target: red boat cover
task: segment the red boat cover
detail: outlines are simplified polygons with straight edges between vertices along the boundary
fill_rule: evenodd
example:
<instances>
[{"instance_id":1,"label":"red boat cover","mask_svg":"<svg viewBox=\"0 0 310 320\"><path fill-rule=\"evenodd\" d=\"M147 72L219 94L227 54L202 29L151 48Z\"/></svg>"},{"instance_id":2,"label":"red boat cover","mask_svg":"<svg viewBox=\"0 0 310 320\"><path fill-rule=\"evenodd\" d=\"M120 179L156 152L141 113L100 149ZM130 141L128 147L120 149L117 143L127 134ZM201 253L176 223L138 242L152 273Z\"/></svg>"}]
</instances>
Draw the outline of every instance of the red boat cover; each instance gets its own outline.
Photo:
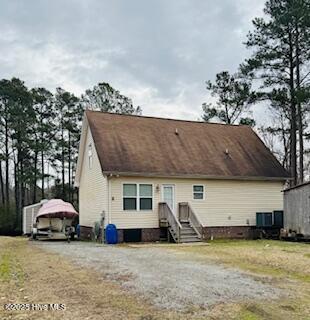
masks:
<instances>
[{"instance_id":1,"label":"red boat cover","mask_svg":"<svg viewBox=\"0 0 310 320\"><path fill-rule=\"evenodd\" d=\"M42 205L36 217L36 218L40 217L57 218L73 218L78 215L78 213L71 204L60 199L52 199Z\"/></svg>"}]
</instances>

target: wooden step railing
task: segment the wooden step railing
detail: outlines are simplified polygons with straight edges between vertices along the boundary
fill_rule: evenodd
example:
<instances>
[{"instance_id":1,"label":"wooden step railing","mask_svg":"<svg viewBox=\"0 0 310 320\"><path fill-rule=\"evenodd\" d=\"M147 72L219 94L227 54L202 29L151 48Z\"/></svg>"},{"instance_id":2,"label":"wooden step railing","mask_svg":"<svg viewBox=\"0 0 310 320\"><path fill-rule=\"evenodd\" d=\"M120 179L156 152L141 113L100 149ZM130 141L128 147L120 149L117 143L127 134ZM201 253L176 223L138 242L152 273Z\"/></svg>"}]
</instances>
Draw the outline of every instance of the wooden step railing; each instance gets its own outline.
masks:
<instances>
[{"instance_id":1,"label":"wooden step railing","mask_svg":"<svg viewBox=\"0 0 310 320\"><path fill-rule=\"evenodd\" d=\"M203 231L203 226L199 218L195 213L191 206L188 202L182 202L180 203L179 204L179 220L182 221L188 221L197 234L200 239L203 239L204 232Z\"/></svg>"},{"instance_id":2,"label":"wooden step railing","mask_svg":"<svg viewBox=\"0 0 310 320\"><path fill-rule=\"evenodd\" d=\"M163 223L167 222L169 228L170 227L174 233L173 237L176 242L180 242L180 235L182 227L182 226L176 217L171 210L167 203L163 202L159 202L159 218L160 224Z\"/></svg>"}]
</instances>

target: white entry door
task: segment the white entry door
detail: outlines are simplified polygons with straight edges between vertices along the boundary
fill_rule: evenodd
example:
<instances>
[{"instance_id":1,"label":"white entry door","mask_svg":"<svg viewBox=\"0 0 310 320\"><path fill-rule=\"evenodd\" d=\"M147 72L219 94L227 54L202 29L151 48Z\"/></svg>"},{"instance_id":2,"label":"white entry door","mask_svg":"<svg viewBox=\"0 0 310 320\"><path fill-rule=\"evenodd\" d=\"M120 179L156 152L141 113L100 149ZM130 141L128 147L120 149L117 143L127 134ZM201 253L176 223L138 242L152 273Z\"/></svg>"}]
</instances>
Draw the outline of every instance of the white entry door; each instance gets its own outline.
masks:
<instances>
[{"instance_id":1,"label":"white entry door","mask_svg":"<svg viewBox=\"0 0 310 320\"><path fill-rule=\"evenodd\" d=\"M173 213L175 214L175 186L171 184L166 184L162 185L162 201L167 203Z\"/></svg>"}]
</instances>

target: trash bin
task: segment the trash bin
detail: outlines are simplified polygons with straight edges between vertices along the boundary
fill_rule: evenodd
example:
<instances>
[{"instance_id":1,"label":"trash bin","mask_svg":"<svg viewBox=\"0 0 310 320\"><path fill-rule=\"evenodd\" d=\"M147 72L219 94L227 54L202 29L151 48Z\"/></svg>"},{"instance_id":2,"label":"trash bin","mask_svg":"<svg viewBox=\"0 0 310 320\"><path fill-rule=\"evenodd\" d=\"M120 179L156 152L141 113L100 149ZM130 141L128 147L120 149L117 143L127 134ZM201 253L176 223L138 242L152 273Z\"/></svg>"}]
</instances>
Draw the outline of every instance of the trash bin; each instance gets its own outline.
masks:
<instances>
[{"instance_id":1,"label":"trash bin","mask_svg":"<svg viewBox=\"0 0 310 320\"><path fill-rule=\"evenodd\" d=\"M108 224L106 227L105 231L106 243L109 244L117 244L118 240L117 228L116 227L114 224Z\"/></svg>"}]
</instances>

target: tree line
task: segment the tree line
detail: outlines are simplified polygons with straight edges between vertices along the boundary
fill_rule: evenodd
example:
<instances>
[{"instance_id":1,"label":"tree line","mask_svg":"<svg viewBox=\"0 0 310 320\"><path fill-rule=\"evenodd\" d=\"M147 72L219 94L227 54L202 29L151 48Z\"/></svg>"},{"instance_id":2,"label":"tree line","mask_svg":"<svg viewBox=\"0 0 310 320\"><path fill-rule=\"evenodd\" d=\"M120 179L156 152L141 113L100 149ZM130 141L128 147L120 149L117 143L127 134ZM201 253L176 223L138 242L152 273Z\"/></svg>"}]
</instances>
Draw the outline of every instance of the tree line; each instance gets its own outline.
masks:
<instances>
[{"instance_id":1,"label":"tree line","mask_svg":"<svg viewBox=\"0 0 310 320\"><path fill-rule=\"evenodd\" d=\"M245 45L251 52L250 57L241 63L238 69L234 74L224 71L218 73L214 81L206 81L207 89L214 98L214 102L202 105L203 113L202 118L206 121L218 121L230 124L242 124L257 126L250 110L266 103L271 111L269 123L256 129L290 174L292 178L291 185L303 182L306 173L309 177L309 143L310 139L309 126L310 100L310 0L268 0L265 5L263 18L254 18L252 30L248 33ZM77 192L73 185L83 113L86 108L119 113L140 114L142 109L134 106L131 100L106 83L99 83L79 96L58 87L53 93L45 88L28 88L22 80L16 78L0 80L0 234L13 229L17 234L21 228L22 209L25 205L37 202L42 199L56 197L77 204Z\"/></svg>"},{"instance_id":2,"label":"tree line","mask_svg":"<svg viewBox=\"0 0 310 320\"><path fill-rule=\"evenodd\" d=\"M304 181L305 175L309 176L309 156L310 151L308 147L310 138L309 127L310 95L310 0L270 0L265 3L263 18L254 18L253 23L253 29L248 33L245 45L251 52L251 56L242 63L235 74L231 74L227 71L218 73L214 82L207 81L207 88L215 98L216 102L212 104L203 103L203 120L208 121L215 119L228 124L240 123L254 126L255 122L250 112L251 106L258 107L264 104L268 104L270 111L269 124L258 128L258 132L291 175L291 185L295 185Z\"/></svg>"},{"instance_id":3,"label":"tree line","mask_svg":"<svg viewBox=\"0 0 310 320\"><path fill-rule=\"evenodd\" d=\"M74 175L77 159L80 133L83 113L86 108L96 110L120 113L141 114L140 107L134 107L131 100L106 83L100 83L87 91L79 97L61 88L56 88L54 94L45 88L28 88L23 81L17 78L0 80L0 233L14 232L19 233L21 229L22 215L22 208L26 205L38 202L42 199L55 197L77 204L77 192L74 186Z\"/></svg>"}]
</instances>

